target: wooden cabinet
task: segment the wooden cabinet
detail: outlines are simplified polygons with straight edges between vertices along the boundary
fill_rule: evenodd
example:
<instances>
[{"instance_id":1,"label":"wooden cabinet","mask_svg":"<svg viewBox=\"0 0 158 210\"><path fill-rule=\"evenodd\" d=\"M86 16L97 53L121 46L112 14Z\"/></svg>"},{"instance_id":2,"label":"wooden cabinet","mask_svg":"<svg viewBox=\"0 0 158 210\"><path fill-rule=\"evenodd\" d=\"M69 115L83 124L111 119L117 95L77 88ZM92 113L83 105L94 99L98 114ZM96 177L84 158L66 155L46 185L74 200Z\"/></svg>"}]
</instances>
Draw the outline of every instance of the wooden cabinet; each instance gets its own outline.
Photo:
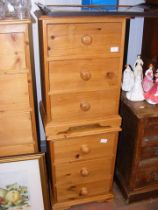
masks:
<instances>
[{"instance_id":1,"label":"wooden cabinet","mask_svg":"<svg viewBox=\"0 0 158 210\"><path fill-rule=\"evenodd\" d=\"M121 114L123 123L122 126L122 131L119 139L118 150L117 158L116 171L117 180L126 198L130 201L134 201L139 199L153 196L158 193L158 105L151 105L146 102L129 102L123 94L121 102Z\"/></svg>"},{"instance_id":2,"label":"wooden cabinet","mask_svg":"<svg viewBox=\"0 0 158 210\"><path fill-rule=\"evenodd\" d=\"M76 204L89 202L106 200L112 197L112 184L117 144L118 132L120 128L121 119L118 114L121 75L124 46L125 24L125 18L111 17L51 17L43 16L39 18L39 29L41 53L42 75L42 83L43 100L41 104L41 111L47 137L52 183L51 187L52 191L52 199L53 209L65 209Z\"/></svg>"},{"instance_id":3,"label":"wooden cabinet","mask_svg":"<svg viewBox=\"0 0 158 210\"><path fill-rule=\"evenodd\" d=\"M158 33L158 18L156 17L154 18L145 18L144 21L144 30L143 35L142 52L142 57L145 65L144 67L145 71L148 67L150 63L154 63L153 64L156 70L158 66L158 39L157 41ZM150 32L150 33L147 32L151 31Z\"/></svg>"},{"instance_id":4,"label":"wooden cabinet","mask_svg":"<svg viewBox=\"0 0 158 210\"><path fill-rule=\"evenodd\" d=\"M146 4L147 3L155 5L158 5L158 0L146 0Z\"/></svg>"},{"instance_id":5,"label":"wooden cabinet","mask_svg":"<svg viewBox=\"0 0 158 210\"><path fill-rule=\"evenodd\" d=\"M36 127L34 105L34 97L32 81L32 72L30 52L30 45L29 34L30 20L0 20L0 41L1 45L0 56L0 156L16 155L21 154L38 152Z\"/></svg>"}]
</instances>

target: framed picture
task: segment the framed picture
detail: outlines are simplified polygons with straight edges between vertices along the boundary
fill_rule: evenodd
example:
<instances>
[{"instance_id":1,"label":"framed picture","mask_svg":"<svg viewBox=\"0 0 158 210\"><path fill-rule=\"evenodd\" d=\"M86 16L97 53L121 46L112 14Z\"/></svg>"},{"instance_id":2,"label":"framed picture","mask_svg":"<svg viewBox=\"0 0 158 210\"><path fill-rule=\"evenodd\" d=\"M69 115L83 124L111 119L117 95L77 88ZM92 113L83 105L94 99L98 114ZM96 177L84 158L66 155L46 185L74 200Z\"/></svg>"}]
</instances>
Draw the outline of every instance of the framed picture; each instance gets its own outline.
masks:
<instances>
[{"instance_id":1,"label":"framed picture","mask_svg":"<svg viewBox=\"0 0 158 210\"><path fill-rule=\"evenodd\" d=\"M0 158L0 210L50 210L49 199L49 192L48 188L46 172L45 159L44 154L35 154L33 155L24 155L4 158Z\"/></svg>"}]
</instances>

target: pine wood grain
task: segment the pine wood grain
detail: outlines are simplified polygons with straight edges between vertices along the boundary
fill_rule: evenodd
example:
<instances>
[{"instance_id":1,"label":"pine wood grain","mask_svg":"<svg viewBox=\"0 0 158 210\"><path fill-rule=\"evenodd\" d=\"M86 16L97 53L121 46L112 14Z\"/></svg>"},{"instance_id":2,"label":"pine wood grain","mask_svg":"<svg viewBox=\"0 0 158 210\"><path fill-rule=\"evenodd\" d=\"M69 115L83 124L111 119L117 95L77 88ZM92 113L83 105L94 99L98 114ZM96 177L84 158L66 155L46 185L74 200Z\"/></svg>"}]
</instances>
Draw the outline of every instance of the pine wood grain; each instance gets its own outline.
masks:
<instances>
[{"instance_id":1,"label":"pine wood grain","mask_svg":"<svg viewBox=\"0 0 158 210\"><path fill-rule=\"evenodd\" d=\"M63 187L62 186L64 185L65 186L77 184L82 183L82 184L86 183L95 182L103 180L110 179L112 175L113 170L112 169L113 164L112 163L113 157L111 154L111 157L108 157L100 159L96 159L85 161L80 161L71 163L69 162L63 164L59 163L55 164L56 174L56 185Z\"/></svg>"},{"instance_id":2,"label":"pine wood grain","mask_svg":"<svg viewBox=\"0 0 158 210\"><path fill-rule=\"evenodd\" d=\"M49 123L45 123L45 129L47 137L47 140L58 140L66 138L76 137L87 136L97 134L103 134L109 132L119 131L121 130L120 125L121 127L121 119L119 115L114 115L112 116L108 116L104 119L100 118L100 119L89 120L85 120L73 122L70 123L66 122L61 124L60 122L58 123L54 123L53 121Z\"/></svg>"},{"instance_id":3,"label":"pine wood grain","mask_svg":"<svg viewBox=\"0 0 158 210\"><path fill-rule=\"evenodd\" d=\"M49 62L49 67L50 89L50 93L48 94L59 93L72 93L78 91L101 90L112 88L116 87L120 85L119 72L119 65L120 59L118 58L109 58L105 59L95 59L73 60L65 60Z\"/></svg>"},{"instance_id":4,"label":"pine wood grain","mask_svg":"<svg viewBox=\"0 0 158 210\"><path fill-rule=\"evenodd\" d=\"M58 186L56 190L57 190L57 200L58 202L67 201L71 201L84 198L94 198L91 196L103 195L108 194L111 186L109 186L109 180L107 180L103 181L95 182L83 184L78 184L74 186L75 185L69 185L69 187L62 186ZM87 193L88 194L82 195L82 192L81 194L82 189L86 189Z\"/></svg>"},{"instance_id":5,"label":"pine wood grain","mask_svg":"<svg viewBox=\"0 0 158 210\"><path fill-rule=\"evenodd\" d=\"M68 68L68 64L72 64L70 69L77 69L80 67L74 67L71 62L80 63L79 66L85 64L88 68L90 64L90 59L94 64L99 59L105 60L99 65L97 70L97 65L95 64L92 66L96 66L96 71L101 72L100 67L102 70L107 58L107 68L109 65L108 57L110 61L110 59L119 60L116 66L115 70L115 74L111 73L113 70L113 61L111 64L111 68L108 69L110 73L106 72L107 74L107 81L105 78L105 85L107 82L112 85L114 81L118 81L118 87L120 88L121 75L123 58L124 46L125 22L125 18L105 17L70 17L64 18L60 17L52 18L44 16L39 18L39 32L41 39L41 53L42 79L43 105L45 110L46 116L45 118L47 122L51 122L52 118L51 114L52 111L51 100L55 101L57 99L51 99L50 97L53 93L53 91L57 93L65 92L69 93L68 88L72 83L72 88L70 92L73 91L73 81L69 83L68 87L63 91L51 88L53 87L52 82L56 82L56 78L54 77L54 72L66 71ZM62 81L63 75L60 83L61 87L67 84L67 80ZM111 52L111 47L118 47L118 52ZM65 79L68 78L72 78L74 70L70 73L68 70L69 75L67 75ZM90 37L90 43L83 43L84 38L87 42L88 37ZM95 82L85 88L85 89L89 90ZM76 80L74 85L80 87ZM84 60L89 58L89 62ZM61 64L57 63L56 61L60 61ZM55 64L55 68L51 66ZM53 80L51 74L51 72L53 75ZM119 93L117 94L119 99Z\"/></svg>"},{"instance_id":6,"label":"pine wood grain","mask_svg":"<svg viewBox=\"0 0 158 210\"><path fill-rule=\"evenodd\" d=\"M4 111L6 112L0 112L0 140L0 146L8 145L8 146L20 144L24 144L29 143L29 144L33 142L32 129L31 122L31 118L30 113L24 112L8 111Z\"/></svg>"},{"instance_id":7,"label":"pine wood grain","mask_svg":"<svg viewBox=\"0 0 158 210\"><path fill-rule=\"evenodd\" d=\"M0 110L2 111L7 110L22 111L29 111L30 109L29 99L28 94L29 94L28 89L27 75L25 74L0 74L0 91L1 95L0 100Z\"/></svg>"},{"instance_id":8,"label":"pine wood grain","mask_svg":"<svg viewBox=\"0 0 158 210\"><path fill-rule=\"evenodd\" d=\"M55 94L51 95L51 112L52 120L55 122L73 122L75 121L99 119L103 117L103 116L116 115L118 112L118 101L119 97L120 89L115 88L107 89L103 91L97 91L79 92L68 94Z\"/></svg>"},{"instance_id":9,"label":"pine wood grain","mask_svg":"<svg viewBox=\"0 0 158 210\"><path fill-rule=\"evenodd\" d=\"M0 59L0 95L1 93L0 102L0 145L4 150L0 156L31 153L38 151L36 123L35 119L34 94L33 79L32 81L33 73L31 52L30 25L30 20L24 20L18 21L13 19L7 20L0 20L0 40L1 44Z\"/></svg>"},{"instance_id":10,"label":"pine wood grain","mask_svg":"<svg viewBox=\"0 0 158 210\"><path fill-rule=\"evenodd\" d=\"M34 144L30 144L26 143L28 144L12 145L0 146L0 157L9 156L18 155L25 154L29 154L34 153L35 150L36 152L36 145Z\"/></svg>"},{"instance_id":11,"label":"pine wood grain","mask_svg":"<svg viewBox=\"0 0 158 210\"><path fill-rule=\"evenodd\" d=\"M61 56L63 59L88 58L99 57L116 56L120 56L121 47L122 27L122 23L110 23L107 22L103 23L96 23L68 24L48 25L48 56L50 56L57 61ZM110 51L111 47L118 47L119 49L117 53L111 53ZM86 40L90 40L89 42Z\"/></svg>"},{"instance_id":12,"label":"pine wood grain","mask_svg":"<svg viewBox=\"0 0 158 210\"><path fill-rule=\"evenodd\" d=\"M115 155L115 145L117 145L117 132L112 132L114 133L109 133L94 135L84 136L76 138L70 138L66 140L62 140L56 141L55 142L49 141L48 143L51 149L54 154L54 161L55 163L66 162L71 162L99 158L104 157L108 157L114 155ZM85 145L89 150L87 153L83 151L82 150L82 146Z\"/></svg>"},{"instance_id":13,"label":"pine wood grain","mask_svg":"<svg viewBox=\"0 0 158 210\"><path fill-rule=\"evenodd\" d=\"M47 138L49 161L49 165L51 173L51 181L52 205L55 210L61 210L66 209L72 205L88 202L106 200L112 198L112 194L111 190L113 177L116 153L118 132L120 129L121 120L118 114L120 91L121 75L123 59L125 28L125 18L113 17L53 17L43 16L39 18L39 29L41 53L41 61L42 89L43 99L41 105L41 111ZM90 173L84 177L80 177L79 171L86 175L89 168Z\"/></svg>"}]
</instances>

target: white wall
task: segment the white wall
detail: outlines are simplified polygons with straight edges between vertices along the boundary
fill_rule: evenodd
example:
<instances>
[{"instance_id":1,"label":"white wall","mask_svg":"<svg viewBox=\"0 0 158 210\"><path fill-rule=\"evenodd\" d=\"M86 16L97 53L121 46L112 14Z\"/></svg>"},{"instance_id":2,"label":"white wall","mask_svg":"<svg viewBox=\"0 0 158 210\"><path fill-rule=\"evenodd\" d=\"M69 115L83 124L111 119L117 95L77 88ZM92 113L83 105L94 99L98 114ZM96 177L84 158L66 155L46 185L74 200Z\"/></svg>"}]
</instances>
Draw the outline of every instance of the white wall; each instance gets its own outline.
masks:
<instances>
[{"instance_id":1,"label":"white wall","mask_svg":"<svg viewBox=\"0 0 158 210\"><path fill-rule=\"evenodd\" d=\"M34 51L35 67L36 82L37 90L37 96L38 106L41 99L41 86L40 69L39 54L38 33L38 29L37 20L35 16L34 15L34 11L38 9L36 5L34 4L35 0L32 0L32 14L34 17L36 21L36 23L33 23L32 30L33 28L33 39ZM38 111L39 115L39 120L40 134L40 138L41 140L45 140L45 136L43 127L42 122L40 117L40 113ZM45 1L44 0L40 0L37 2L45 3ZM39 106L38 109L39 111Z\"/></svg>"},{"instance_id":2,"label":"white wall","mask_svg":"<svg viewBox=\"0 0 158 210\"><path fill-rule=\"evenodd\" d=\"M134 5L138 4L143 3L146 1L144 0L119 0L119 4L126 5Z\"/></svg>"},{"instance_id":3,"label":"white wall","mask_svg":"<svg viewBox=\"0 0 158 210\"><path fill-rule=\"evenodd\" d=\"M144 22L144 18L138 17L137 18L131 19L130 22L129 40L128 45L128 50L127 59L126 63L130 64L132 67L134 63L137 56L137 55L141 53L142 39L143 30ZM135 5L146 2L143 0L120 0L119 3L121 5L125 5L123 4L130 5Z\"/></svg>"},{"instance_id":4,"label":"white wall","mask_svg":"<svg viewBox=\"0 0 158 210\"><path fill-rule=\"evenodd\" d=\"M141 51L142 36L143 26L143 18L136 18L131 20L130 34L129 41L128 50L127 63L133 65L134 62L138 53L139 55ZM35 21L37 22L33 24L33 40L34 48L35 66L36 82L37 88L37 90L38 104L41 100L41 86L40 69L39 56L38 37L38 31L37 20ZM81 2L81 0L38 0L39 3L40 2L44 4L80 4ZM133 5L144 2L144 0L120 0L119 3L120 4ZM41 120L40 118L40 137L41 140L45 140L45 136ZM34 11L38 9L35 3L37 0L32 0L32 15ZM34 16L35 20L37 18ZM39 116L40 117L40 113Z\"/></svg>"},{"instance_id":5,"label":"white wall","mask_svg":"<svg viewBox=\"0 0 158 210\"><path fill-rule=\"evenodd\" d=\"M127 59L126 63L130 64L132 66L134 65L136 58L138 54L141 54L142 40L143 29L144 23L144 18L135 18L130 21L130 31L129 35L128 50Z\"/></svg>"}]
</instances>

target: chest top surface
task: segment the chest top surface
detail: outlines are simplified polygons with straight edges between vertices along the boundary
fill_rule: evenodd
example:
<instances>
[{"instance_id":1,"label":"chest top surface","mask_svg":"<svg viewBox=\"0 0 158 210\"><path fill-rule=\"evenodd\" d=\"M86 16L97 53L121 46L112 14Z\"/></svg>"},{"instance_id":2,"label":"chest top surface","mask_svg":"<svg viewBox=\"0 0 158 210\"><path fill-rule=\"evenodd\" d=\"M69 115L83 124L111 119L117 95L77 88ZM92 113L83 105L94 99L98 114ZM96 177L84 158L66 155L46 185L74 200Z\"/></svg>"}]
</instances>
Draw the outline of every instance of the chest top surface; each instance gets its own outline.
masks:
<instances>
[{"instance_id":1,"label":"chest top surface","mask_svg":"<svg viewBox=\"0 0 158 210\"><path fill-rule=\"evenodd\" d=\"M76 5L72 4L68 5L44 5L40 3L37 3L38 6L40 10L45 17L45 18L59 16L114 16L131 17L135 17L139 16L144 17L157 17L158 15L158 9L156 6L148 4L128 5L107 5L103 4L99 5L95 4L87 5Z\"/></svg>"},{"instance_id":2,"label":"chest top surface","mask_svg":"<svg viewBox=\"0 0 158 210\"><path fill-rule=\"evenodd\" d=\"M153 117L158 117L158 104L154 105L152 105L146 102L147 101L135 102L129 101L126 97L126 96L125 92L122 92L121 99L122 102L132 111L134 115L136 115L137 118L142 119L140 118Z\"/></svg>"}]
</instances>

